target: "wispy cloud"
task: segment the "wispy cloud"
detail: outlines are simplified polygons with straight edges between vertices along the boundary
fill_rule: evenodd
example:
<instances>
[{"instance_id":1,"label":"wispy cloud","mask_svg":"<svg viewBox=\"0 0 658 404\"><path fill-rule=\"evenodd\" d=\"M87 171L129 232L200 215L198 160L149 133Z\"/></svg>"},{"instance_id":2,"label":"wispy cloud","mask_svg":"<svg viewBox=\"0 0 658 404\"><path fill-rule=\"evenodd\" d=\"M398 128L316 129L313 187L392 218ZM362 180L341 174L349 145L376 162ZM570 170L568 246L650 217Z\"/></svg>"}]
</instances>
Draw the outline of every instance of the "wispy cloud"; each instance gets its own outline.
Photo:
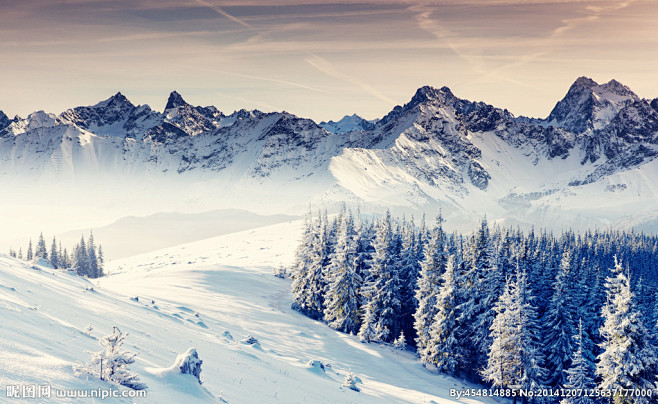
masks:
<instances>
[{"instance_id":1,"label":"wispy cloud","mask_svg":"<svg viewBox=\"0 0 658 404\"><path fill-rule=\"evenodd\" d=\"M333 94L329 91L325 90L314 87L300 83L287 80L283 80L269 77L252 75L240 73L225 71L218 71L214 70L214 72L224 73L228 75L256 80L269 82L282 84L293 87L296 87L321 93L328 94Z\"/></svg>"},{"instance_id":2,"label":"wispy cloud","mask_svg":"<svg viewBox=\"0 0 658 404\"><path fill-rule=\"evenodd\" d=\"M624 9L633 3L633 0L628 0L617 3L602 5L589 5L584 8L589 14L582 17L562 19L563 25L555 29L552 33L551 38L557 38L562 36L568 32L583 24L593 23L601 18L603 14L612 13Z\"/></svg>"},{"instance_id":3,"label":"wispy cloud","mask_svg":"<svg viewBox=\"0 0 658 404\"><path fill-rule=\"evenodd\" d=\"M236 17L222 9L222 8L207 1L203 0L193 0L198 4L209 8L219 14L249 29L255 28L249 24L241 19Z\"/></svg>"},{"instance_id":4,"label":"wispy cloud","mask_svg":"<svg viewBox=\"0 0 658 404\"><path fill-rule=\"evenodd\" d=\"M374 87L358 79L340 71L332 64L327 60L317 55L309 53L305 60L309 64L321 72L340 80L356 85L367 93L390 104L395 104L395 102L390 98L384 95Z\"/></svg>"}]
</instances>

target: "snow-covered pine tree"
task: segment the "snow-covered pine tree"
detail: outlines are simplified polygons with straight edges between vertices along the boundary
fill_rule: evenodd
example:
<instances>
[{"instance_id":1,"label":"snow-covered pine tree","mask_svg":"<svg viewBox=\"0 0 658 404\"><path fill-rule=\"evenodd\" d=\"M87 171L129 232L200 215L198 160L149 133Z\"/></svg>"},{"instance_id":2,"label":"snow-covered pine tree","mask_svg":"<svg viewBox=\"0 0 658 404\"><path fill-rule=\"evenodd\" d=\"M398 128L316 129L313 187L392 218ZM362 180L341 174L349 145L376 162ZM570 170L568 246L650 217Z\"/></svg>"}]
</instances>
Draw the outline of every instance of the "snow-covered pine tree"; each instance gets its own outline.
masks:
<instances>
[{"instance_id":1,"label":"snow-covered pine tree","mask_svg":"<svg viewBox=\"0 0 658 404\"><path fill-rule=\"evenodd\" d=\"M356 386L357 380L357 378L354 373L350 370L345 379L342 385L342 386L350 389L354 391L359 392L360 390L358 386Z\"/></svg>"},{"instance_id":2,"label":"snow-covered pine tree","mask_svg":"<svg viewBox=\"0 0 658 404\"><path fill-rule=\"evenodd\" d=\"M459 337L463 343L476 348L471 350L472 354L467 368L476 371L487 363L487 357L492 340L488 331L496 314L493 309L498 298L502 293L506 281L502 278L496 262L496 257L487 222L486 217L481 223L476 232L471 238L465 265L465 273L461 278L460 292L461 292L459 309L460 315L458 321L462 324L466 324L468 328L465 335Z\"/></svg>"},{"instance_id":3,"label":"snow-covered pine tree","mask_svg":"<svg viewBox=\"0 0 658 404\"><path fill-rule=\"evenodd\" d=\"M404 331L401 331L399 337L394 341L393 345L396 349L400 350L404 350L403 351L407 349L406 337L405 336Z\"/></svg>"},{"instance_id":4,"label":"snow-covered pine tree","mask_svg":"<svg viewBox=\"0 0 658 404\"><path fill-rule=\"evenodd\" d=\"M516 389L539 389L542 385L541 380L545 377L544 370L540 366L541 362L541 355L537 345L538 332L537 315L536 310L532 303L533 297L532 292L527 284L527 275L525 270L518 270L515 283L508 279L503 293L494 307L496 315L491 327L492 343L490 347L487 364L482 373L483 378L497 387Z\"/></svg>"},{"instance_id":5,"label":"snow-covered pine tree","mask_svg":"<svg viewBox=\"0 0 658 404\"><path fill-rule=\"evenodd\" d=\"M63 253L61 256L62 258L62 267L65 268L72 268L72 265L70 257L66 248L64 248ZM60 243L60 247L61 249L61 245Z\"/></svg>"},{"instance_id":6,"label":"snow-covered pine tree","mask_svg":"<svg viewBox=\"0 0 658 404\"><path fill-rule=\"evenodd\" d=\"M31 238L30 238L26 255L26 259L27 261L31 261L34 257L33 254L33 250Z\"/></svg>"},{"instance_id":7,"label":"snow-covered pine tree","mask_svg":"<svg viewBox=\"0 0 658 404\"><path fill-rule=\"evenodd\" d=\"M401 311L400 315L401 319L401 328L405 335L415 338L414 317L417 307L417 302L415 295L420 268L417 254L418 250L417 243L418 241L413 216L409 222L403 222L401 229L402 231L402 245L400 253L400 265L399 269L401 284L400 289Z\"/></svg>"},{"instance_id":8,"label":"snow-covered pine tree","mask_svg":"<svg viewBox=\"0 0 658 404\"><path fill-rule=\"evenodd\" d=\"M314 319L318 320L323 318L325 286L326 286L323 272L328 263L329 257L327 234L327 224L321 214L316 222L307 224L307 228L297 254L297 261L292 288L294 301L293 308Z\"/></svg>"},{"instance_id":9,"label":"snow-covered pine tree","mask_svg":"<svg viewBox=\"0 0 658 404\"><path fill-rule=\"evenodd\" d=\"M102 247L99 243L98 250L98 256L97 256L99 272L100 272L101 276L103 276L104 263L104 259Z\"/></svg>"},{"instance_id":10,"label":"snow-covered pine tree","mask_svg":"<svg viewBox=\"0 0 658 404\"><path fill-rule=\"evenodd\" d=\"M86 243L83 236L82 236L79 244L74 247L72 267L76 272L80 276L86 276L93 277L93 274L90 273L90 264L88 252L87 248Z\"/></svg>"},{"instance_id":11,"label":"snow-covered pine tree","mask_svg":"<svg viewBox=\"0 0 658 404\"><path fill-rule=\"evenodd\" d=\"M365 343L376 342L381 342L375 338L377 338L376 331L376 319L371 305L366 303L360 328L358 334L357 334L361 342L367 342Z\"/></svg>"},{"instance_id":12,"label":"snow-covered pine tree","mask_svg":"<svg viewBox=\"0 0 658 404\"><path fill-rule=\"evenodd\" d=\"M415 292L415 296L417 303L417 308L414 314L414 326L416 333L416 347L421 363L428 363L427 356L427 349L430 339L430 328L434 319L437 310L436 299L441 281L441 275L445 270L447 260L445 246L445 234L442 227L443 220L440 214L436 219L436 223L434 227L430 232L424 251L424 258L420 265L420 276L417 282L417 288Z\"/></svg>"},{"instance_id":13,"label":"snow-covered pine tree","mask_svg":"<svg viewBox=\"0 0 658 404\"><path fill-rule=\"evenodd\" d=\"M34 253L36 259L43 258L41 259L47 260L48 258L47 249L44 237L43 238L43 233L40 233L39 237L35 251L35 255Z\"/></svg>"},{"instance_id":14,"label":"snow-covered pine tree","mask_svg":"<svg viewBox=\"0 0 658 404\"><path fill-rule=\"evenodd\" d=\"M53 241L51 247L50 258L50 262L53 267L53 268L57 269L61 267L61 266L58 253L56 240L53 236Z\"/></svg>"},{"instance_id":15,"label":"snow-covered pine tree","mask_svg":"<svg viewBox=\"0 0 658 404\"><path fill-rule=\"evenodd\" d=\"M596 372L600 379L599 389L604 390L629 389L651 389L656 388L655 382L658 369L658 357L656 353L656 348L652 343L650 336L642 321L641 313L635 307L634 296L630 288L630 281L621 264L615 256L615 266L612 276L607 279L606 285L608 296L608 301L601 311L605 320L600 332L603 339L601 346L603 350L598 357ZM649 402L637 397L633 398L617 395L612 399L615 404L628 403L638 403Z\"/></svg>"},{"instance_id":16,"label":"snow-covered pine tree","mask_svg":"<svg viewBox=\"0 0 658 404\"><path fill-rule=\"evenodd\" d=\"M569 389L575 392L582 391L588 391L595 388L596 384L594 380L595 365L587 358L583 350L584 345L583 341L586 337L583 332L583 327L582 320L579 320L578 332L573 337L575 344L575 349L571 357L571 367L565 371L566 375L566 380L564 384L564 389ZM587 394L575 394L561 400L560 404L594 404L594 400Z\"/></svg>"},{"instance_id":17,"label":"snow-covered pine tree","mask_svg":"<svg viewBox=\"0 0 658 404\"><path fill-rule=\"evenodd\" d=\"M97 278L103 275L100 270L96 252L95 239L94 241L93 233L90 233L87 244L87 253L89 265L88 273L90 278Z\"/></svg>"},{"instance_id":18,"label":"snow-covered pine tree","mask_svg":"<svg viewBox=\"0 0 658 404\"><path fill-rule=\"evenodd\" d=\"M324 320L330 327L343 332L350 333L358 332L360 323L359 300L358 292L361 286L362 281L358 273L358 260L356 235L353 226L353 219L351 213L342 216L337 238L337 242L334 253L327 270L327 292L325 298Z\"/></svg>"},{"instance_id":19,"label":"snow-covered pine tree","mask_svg":"<svg viewBox=\"0 0 658 404\"><path fill-rule=\"evenodd\" d=\"M19 252L18 250L17 258L22 260L23 258L23 256L22 247L19 247Z\"/></svg>"},{"instance_id":20,"label":"snow-covered pine tree","mask_svg":"<svg viewBox=\"0 0 658 404\"><path fill-rule=\"evenodd\" d=\"M370 271L363 290L367 300L367 306L373 316L369 319L365 316L360 329L374 328L374 336L370 341L379 342L392 342L402 327L399 315L401 309L400 292L401 282L399 276L399 254L396 254L396 246L393 232L390 212L387 211L386 215L378 224L373 245L375 250L373 254ZM367 320L375 321L374 325L368 324Z\"/></svg>"},{"instance_id":21,"label":"snow-covered pine tree","mask_svg":"<svg viewBox=\"0 0 658 404\"><path fill-rule=\"evenodd\" d=\"M123 333L115 326L112 334L102 337L99 342L103 349L92 353L92 362L83 371L94 375L98 375L100 379L112 382L136 390L142 390L148 388L145 384L139 380L139 375L130 371L127 366L135 362L135 354L121 350L125 339L129 335Z\"/></svg>"},{"instance_id":22,"label":"snow-covered pine tree","mask_svg":"<svg viewBox=\"0 0 658 404\"><path fill-rule=\"evenodd\" d=\"M575 325L572 316L576 309L572 304L573 297L569 285L574 283L571 267L571 253L567 249L563 254L553 288L553 293L546 312L543 318L543 329L542 338L545 360L544 368L548 371L546 384L552 387L559 388L563 386L566 375L564 371L567 367L573 350L572 343L572 338L575 333Z\"/></svg>"},{"instance_id":23,"label":"snow-covered pine tree","mask_svg":"<svg viewBox=\"0 0 658 404\"><path fill-rule=\"evenodd\" d=\"M441 283L435 304L435 314L429 330L429 339L425 348L425 355L420 358L421 362L434 364L440 372L452 375L457 374L464 360L464 354L461 343L457 339L456 332L458 328L457 321L457 286L454 255L450 255L447 262L446 268L441 277Z\"/></svg>"}]
</instances>

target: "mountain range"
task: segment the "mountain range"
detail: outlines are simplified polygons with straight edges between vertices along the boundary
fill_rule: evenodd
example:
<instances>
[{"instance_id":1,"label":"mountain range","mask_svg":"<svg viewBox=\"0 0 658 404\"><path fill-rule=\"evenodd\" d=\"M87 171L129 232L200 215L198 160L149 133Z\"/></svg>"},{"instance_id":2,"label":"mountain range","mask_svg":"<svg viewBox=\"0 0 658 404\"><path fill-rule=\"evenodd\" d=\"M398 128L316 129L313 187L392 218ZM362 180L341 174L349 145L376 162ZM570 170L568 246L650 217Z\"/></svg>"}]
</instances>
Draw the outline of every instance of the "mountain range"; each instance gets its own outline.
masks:
<instances>
[{"instance_id":1,"label":"mountain range","mask_svg":"<svg viewBox=\"0 0 658 404\"><path fill-rule=\"evenodd\" d=\"M42 111L11 119L0 111L0 177L24 188L46 187L49 192L79 192L90 184L113 183L112 193L134 194L147 187L152 195L154 183L171 192L152 196L153 210L163 200L217 207L247 207L256 211L287 213L306 209L309 202L327 204L346 201L375 209L385 207L414 210L442 209L456 224L469 222L485 214L506 222L553 227L634 226L655 222L658 193L658 99L643 99L615 79L601 85L586 77L579 77L545 119L523 117L485 103L460 99L448 88L421 87L405 105L395 107L379 120L369 121L352 114L337 122L317 122L285 112L239 111L227 114L214 107L191 106L174 90L161 113L145 105L134 105L120 92L95 105L76 107L57 115Z\"/></svg>"}]
</instances>

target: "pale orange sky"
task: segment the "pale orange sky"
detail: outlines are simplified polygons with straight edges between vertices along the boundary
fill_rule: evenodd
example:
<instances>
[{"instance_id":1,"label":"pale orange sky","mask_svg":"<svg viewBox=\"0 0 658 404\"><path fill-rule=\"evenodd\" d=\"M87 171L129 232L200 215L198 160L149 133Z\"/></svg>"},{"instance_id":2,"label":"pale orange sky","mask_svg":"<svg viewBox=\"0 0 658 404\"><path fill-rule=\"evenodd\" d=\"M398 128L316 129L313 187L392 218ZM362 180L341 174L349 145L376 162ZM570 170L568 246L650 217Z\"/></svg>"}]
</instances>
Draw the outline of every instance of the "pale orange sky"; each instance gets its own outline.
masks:
<instances>
[{"instance_id":1,"label":"pale orange sky","mask_svg":"<svg viewBox=\"0 0 658 404\"><path fill-rule=\"evenodd\" d=\"M597 1L477 0L334 2L282 0L223 1L219 0L4 0L0 4L0 110L11 116L43 109L56 114L72 106L93 104L121 90L134 104L146 104L161 111L171 90L177 90L194 105L214 105L227 114L239 108L287 111L317 120L341 119L342 115L356 113L369 119L380 117L410 98L420 85L449 86L457 96L509 109L513 114L545 117L577 77L584 75L603 83L615 77L646 99L658 96L658 0Z\"/></svg>"}]
</instances>

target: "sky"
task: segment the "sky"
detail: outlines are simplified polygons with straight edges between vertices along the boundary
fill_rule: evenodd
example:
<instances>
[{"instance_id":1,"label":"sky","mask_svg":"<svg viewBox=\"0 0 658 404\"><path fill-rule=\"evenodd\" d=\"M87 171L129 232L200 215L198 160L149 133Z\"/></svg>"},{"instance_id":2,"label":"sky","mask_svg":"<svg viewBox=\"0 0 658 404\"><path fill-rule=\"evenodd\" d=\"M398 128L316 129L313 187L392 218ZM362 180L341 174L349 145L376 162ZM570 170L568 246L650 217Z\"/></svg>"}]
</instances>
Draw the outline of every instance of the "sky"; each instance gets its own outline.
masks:
<instances>
[{"instance_id":1,"label":"sky","mask_svg":"<svg viewBox=\"0 0 658 404\"><path fill-rule=\"evenodd\" d=\"M191 105L214 105L227 114L242 108L289 112L318 121L337 119L354 112L368 119L382 117L396 105L406 103L420 85L447 86L459 97L509 109L515 115L545 117L578 76L588 76L601 83L615 78L645 98L658 98L658 0L470 0L406 1L228 0L3 0L0 5L0 109L11 117L41 110L57 113L78 105L92 105L120 91L136 104L148 104L154 109L163 110L169 93L176 89Z\"/></svg>"}]
</instances>

